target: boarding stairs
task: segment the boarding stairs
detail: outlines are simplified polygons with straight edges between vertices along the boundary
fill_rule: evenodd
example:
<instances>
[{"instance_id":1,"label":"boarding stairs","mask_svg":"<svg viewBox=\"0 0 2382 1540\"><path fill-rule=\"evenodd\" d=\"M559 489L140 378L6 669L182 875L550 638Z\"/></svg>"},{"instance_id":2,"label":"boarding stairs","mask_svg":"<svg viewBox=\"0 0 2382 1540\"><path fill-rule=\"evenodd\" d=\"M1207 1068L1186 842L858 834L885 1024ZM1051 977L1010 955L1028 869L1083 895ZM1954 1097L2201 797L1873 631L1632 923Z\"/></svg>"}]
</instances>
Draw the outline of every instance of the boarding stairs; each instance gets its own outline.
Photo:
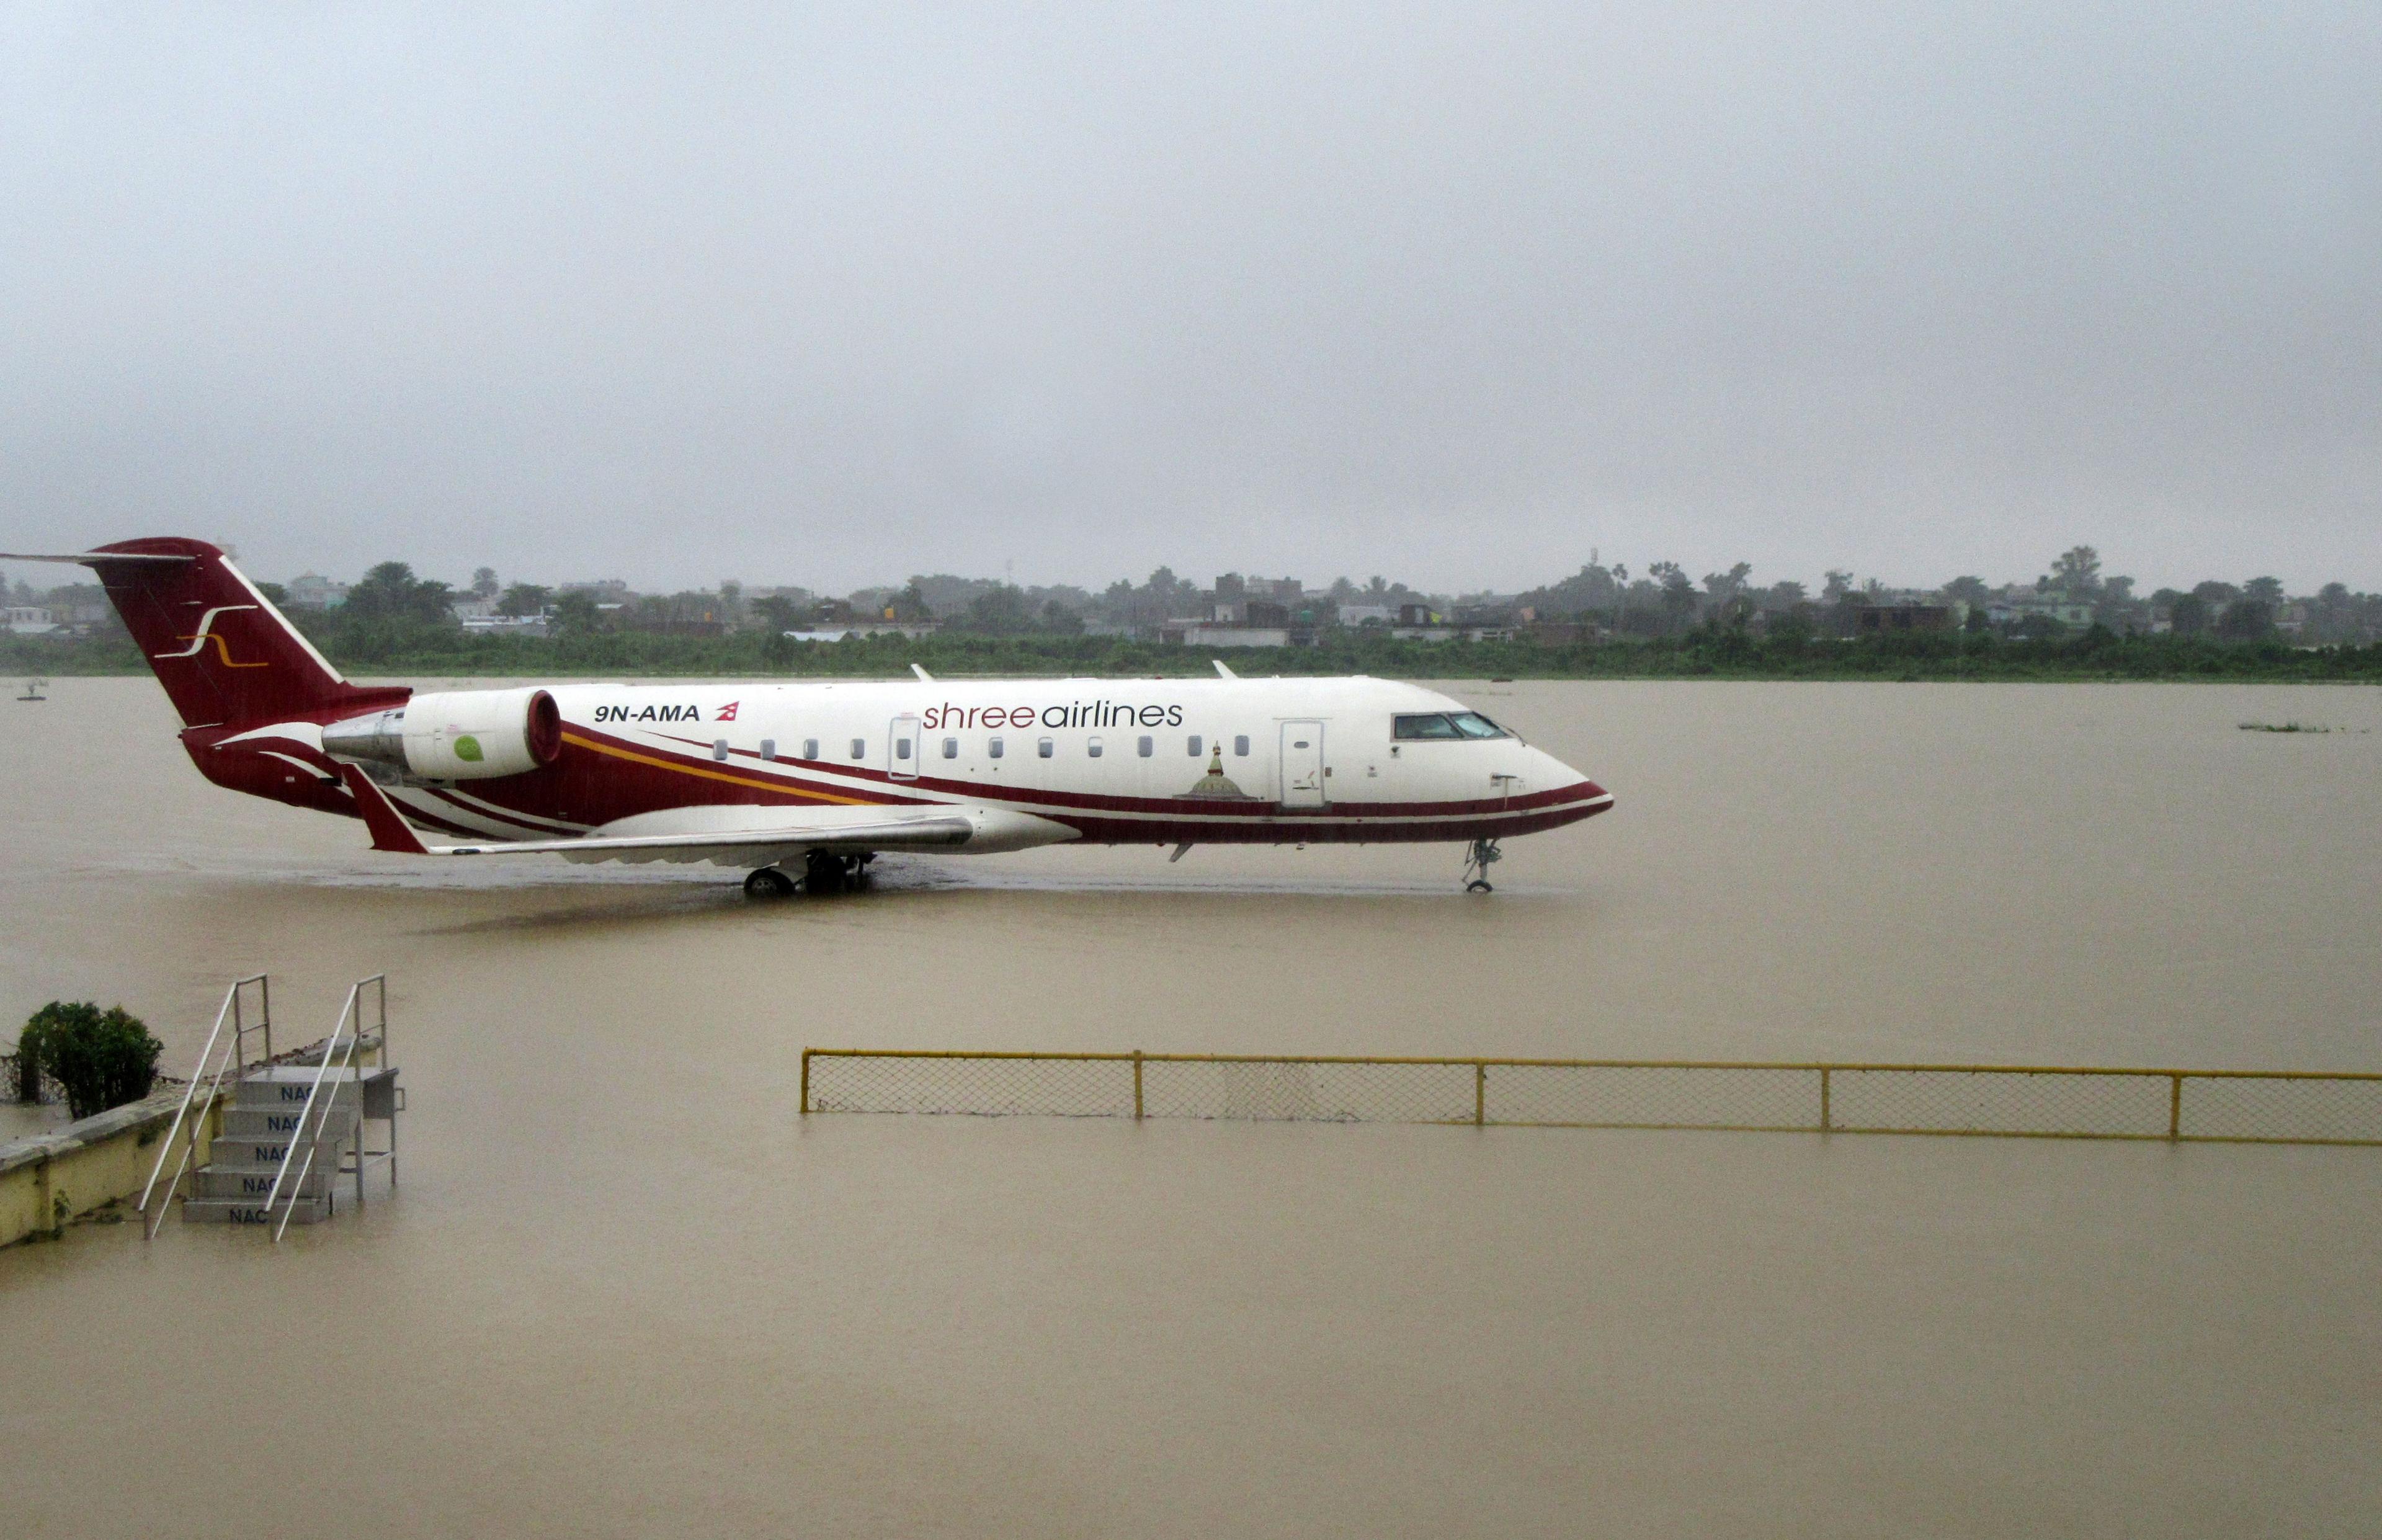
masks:
<instances>
[{"instance_id":1,"label":"boarding stairs","mask_svg":"<svg viewBox=\"0 0 2382 1540\"><path fill-rule=\"evenodd\" d=\"M188 1173L180 1205L183 1221L269 1226L276 1242L291 1224L315 1224L335 1215L342 1179L352 1179L355 1204L364 1205L366 1172L386 1163L392 1191L396 1184L397 1116L404 1105L395 1068L387 1062L387 978L380 974L352 985L333 1032L323 1043L275 1057L270 1047L269 982L261 974L232 985L141 1203L152 1238ZM206 1164L190 1169L210 1106L216 1108ZM180 1154L172 1177L158 1184L178 1140ZM251 1036L261 1038L262 1056L252 1063L246 1056ZM203 1086L209 1101L192 1112ZM151 1216L153 1195L164 1196Z\"/></svg>"}]
</instances>

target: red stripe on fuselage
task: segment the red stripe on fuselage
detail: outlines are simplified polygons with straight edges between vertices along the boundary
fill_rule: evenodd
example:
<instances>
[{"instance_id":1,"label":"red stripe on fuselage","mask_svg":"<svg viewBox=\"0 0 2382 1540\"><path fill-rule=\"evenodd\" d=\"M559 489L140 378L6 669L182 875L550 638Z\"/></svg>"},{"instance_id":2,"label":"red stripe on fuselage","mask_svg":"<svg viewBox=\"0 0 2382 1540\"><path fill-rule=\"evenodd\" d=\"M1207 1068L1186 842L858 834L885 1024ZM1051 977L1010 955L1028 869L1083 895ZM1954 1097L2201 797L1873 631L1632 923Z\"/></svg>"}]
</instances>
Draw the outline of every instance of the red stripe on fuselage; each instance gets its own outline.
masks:
<instances>
[{"instance_id":1,"label":"red stripe on fuselage","mask_svg":"<svg viewBox=\"0 0 2382 1540\"><path fill-rule=\"evenodd\" d=\"M911 788L962 801L1091 812L1151 813L1173 818L1241 815L1230 805L1205 815L1178 798L1136 797L1023 787L921 776L896 780L884 771L858 765L834 768L835 775ZM1334 819L1429 818L1523 812L1595 800L1608 795L1595 783L1584 780L1566 786L1511 797L1418 802L1343 801L1317 809L1294 810L1296 816ZM757 763L829 766L829 762L761 761L756 751L731 747L731 758L749 758ZM670 735L674 740L708 750L708 744ZM1258 798L1256 805L1276 806Z\"/></svg>"},{"instance_id":2,"label":"red stripe on fuselage","mask_svg":"<svg viewBox=\"0 0 2382 1540\"><path fill-rule=\"evenodd\" d=\"M624 740L571 723L557 764L522 775L470 783L468 803L441 788L424 788L464 813L497 822L504 810L522 817L591 828L635 815L691 806L943 805L946 801L1019 808L1064 825L1093 843L1233 843L1435 842L1515 836L1556 827L1604 812L1612 800L1598 785L1585 781L1513 798L1440 802L1344 802L1315 809L1283 809L1270 801L1201 807L1173 799L1118 796L921 777L895 782L883 770L824 761L761 760L753 750L731 750L734 765L688 754L653 743ZM433 816L399 800L409 819L475 840L492 837L487 833ZM544 838L561 832L522 825L526 833Z\"/></svg>"}]
</instances>

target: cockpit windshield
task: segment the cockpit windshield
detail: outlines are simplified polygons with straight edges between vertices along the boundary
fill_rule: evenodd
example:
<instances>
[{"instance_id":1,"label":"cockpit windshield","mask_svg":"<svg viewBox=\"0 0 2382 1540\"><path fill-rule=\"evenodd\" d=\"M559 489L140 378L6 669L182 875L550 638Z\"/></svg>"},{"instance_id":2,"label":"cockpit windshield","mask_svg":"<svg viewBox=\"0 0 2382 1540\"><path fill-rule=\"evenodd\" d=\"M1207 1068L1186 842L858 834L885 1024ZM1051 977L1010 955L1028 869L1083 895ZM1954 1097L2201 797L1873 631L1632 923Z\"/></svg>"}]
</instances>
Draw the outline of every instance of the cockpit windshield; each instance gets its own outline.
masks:
<instances>
[{"instance_id":1,"label":"cockpit windshield","mask_svg":"<svg viewBox=\"0 0 2382 1540\"><path fill-rule=\"evenodd\" d=\"M1394 717L1394 739L1400 740L1446 740L1500 739L1512 735L1484 715L1470 711L1443 714L1399 715Z\"/></svg>"}]
</instances>

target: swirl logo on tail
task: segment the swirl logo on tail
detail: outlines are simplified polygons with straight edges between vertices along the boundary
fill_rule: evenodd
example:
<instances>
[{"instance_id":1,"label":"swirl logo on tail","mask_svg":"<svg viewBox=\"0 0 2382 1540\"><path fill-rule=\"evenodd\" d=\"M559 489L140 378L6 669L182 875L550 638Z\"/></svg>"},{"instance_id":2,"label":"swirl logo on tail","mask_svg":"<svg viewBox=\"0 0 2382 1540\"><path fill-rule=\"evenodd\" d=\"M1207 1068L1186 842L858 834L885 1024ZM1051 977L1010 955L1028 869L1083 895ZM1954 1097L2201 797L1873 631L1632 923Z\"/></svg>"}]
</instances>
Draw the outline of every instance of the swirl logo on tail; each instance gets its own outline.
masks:
<instances>
[{"instance_id":1,"label":"swirl logo on tail","mask_svg":"<svg viewBox=\"0 0 2382 1540\"><path fill-rule=\"evenodd\" d=\"M228 612L255 610L258 606L251 604L211 607L204 612L194 634L178 638L190 643L190 647L178 652L151 654L155 659L183 658L197 655L210 640L215 643L220 662L227 668L258 668L269 666L264 661L246 663L237 662L231 657L226 639L210 629L217 616Z\"/></svg>"}]
</instances>

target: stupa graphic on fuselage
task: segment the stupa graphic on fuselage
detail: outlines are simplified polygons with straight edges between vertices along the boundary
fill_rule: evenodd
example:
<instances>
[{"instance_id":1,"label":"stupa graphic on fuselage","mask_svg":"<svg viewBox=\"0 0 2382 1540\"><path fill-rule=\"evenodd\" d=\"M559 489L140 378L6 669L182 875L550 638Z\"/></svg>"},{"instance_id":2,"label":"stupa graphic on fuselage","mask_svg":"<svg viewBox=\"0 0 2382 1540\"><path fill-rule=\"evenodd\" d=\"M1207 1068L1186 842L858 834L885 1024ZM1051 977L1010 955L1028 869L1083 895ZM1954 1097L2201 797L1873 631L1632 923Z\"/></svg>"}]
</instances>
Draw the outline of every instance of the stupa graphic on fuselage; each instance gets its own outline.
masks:
<instances>
[{"instance_id":1,"label":"stupa graphic on fuselage","mask_svg":"<svg viewBox=\"0 0 2382 1540\"><path fill-rule=\"evenodd\" d=\"M1187 798L1224 800L1255 801L1223 773L1220 741L1212 753L1208 772L1187 792L1177 795Z\"/></svg>"}]
</instances>

